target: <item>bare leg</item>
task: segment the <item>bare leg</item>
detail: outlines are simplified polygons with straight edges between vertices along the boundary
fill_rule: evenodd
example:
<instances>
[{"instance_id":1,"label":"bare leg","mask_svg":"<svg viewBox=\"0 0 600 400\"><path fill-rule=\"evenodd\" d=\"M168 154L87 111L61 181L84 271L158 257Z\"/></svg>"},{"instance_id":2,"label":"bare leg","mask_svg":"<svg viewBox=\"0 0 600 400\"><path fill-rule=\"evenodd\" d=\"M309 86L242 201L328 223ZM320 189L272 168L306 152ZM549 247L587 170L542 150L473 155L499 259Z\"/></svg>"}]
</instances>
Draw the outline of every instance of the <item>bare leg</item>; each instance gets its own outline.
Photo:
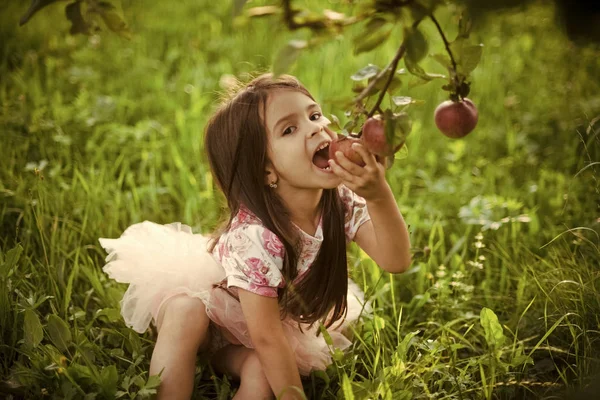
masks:
<instances>
[{"instance_id":1,"label":"bare leg","mask_svg":"<svg viewBox=\"0 0 600 400\"><path fill-rule=\"evenodd\" d=\"M229 374L241 381L239 389L233 399L236 400L258 399L263 400L269 400L274 398L273 394L257 354L254 350L241 346L229 345L220 350L214 355L212 364L221 372Z\"/></svg>"},{"instance_id":2,"label":"bare leg","mask_svg":"<svg viewBox=\"0 0 600 400\"><path fill-rule=\"evenodd\" d=\"M152 356L150 368L150 375L158 375L162 370L161 381L157 399L190 399L193 389L196 360L197 353L200 347L207 344L209 337L209 319L206 313L205 307L201 300L184 295L180 295L169 300L161 308L157 323L158 331L158 338Z\"/></svg>"}]
</instances>

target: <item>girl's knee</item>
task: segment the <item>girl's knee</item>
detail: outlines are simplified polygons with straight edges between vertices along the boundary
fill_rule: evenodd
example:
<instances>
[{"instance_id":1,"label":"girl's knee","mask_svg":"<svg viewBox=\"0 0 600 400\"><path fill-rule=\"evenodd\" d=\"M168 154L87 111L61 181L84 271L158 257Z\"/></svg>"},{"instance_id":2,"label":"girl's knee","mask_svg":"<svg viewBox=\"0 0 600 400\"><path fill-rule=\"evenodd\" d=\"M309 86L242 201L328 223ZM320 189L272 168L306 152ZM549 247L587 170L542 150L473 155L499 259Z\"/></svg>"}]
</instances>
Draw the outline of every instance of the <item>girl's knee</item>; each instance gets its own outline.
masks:
<instances>
[{"instance_id":1,"label":"girl's knee","mask_svg":"<svg viewBox=\"0 0 600 400\"><path fill-rule=\"evenodd\" d=\"M264 396L270 395L272 392L263 367L258 356L254 350L252 353L248 355L242 367L240 380L242 385L250 386L258 393Z\"/></svg>"},{"instance_id":2,"label":"girl's knee","mask_svg":"<svg viewBox=\"0 0 600 400\"><path fill-rule=\"evenodd\" d=\"M191 297L186 295L179 295L170 299L164 304L161 307L156 323L159 334L163 327L167 325L181 328L187 334L202 333L206 331L210 322L206 312L205 305L200 299Z\"/></svg>"}]
</instances>

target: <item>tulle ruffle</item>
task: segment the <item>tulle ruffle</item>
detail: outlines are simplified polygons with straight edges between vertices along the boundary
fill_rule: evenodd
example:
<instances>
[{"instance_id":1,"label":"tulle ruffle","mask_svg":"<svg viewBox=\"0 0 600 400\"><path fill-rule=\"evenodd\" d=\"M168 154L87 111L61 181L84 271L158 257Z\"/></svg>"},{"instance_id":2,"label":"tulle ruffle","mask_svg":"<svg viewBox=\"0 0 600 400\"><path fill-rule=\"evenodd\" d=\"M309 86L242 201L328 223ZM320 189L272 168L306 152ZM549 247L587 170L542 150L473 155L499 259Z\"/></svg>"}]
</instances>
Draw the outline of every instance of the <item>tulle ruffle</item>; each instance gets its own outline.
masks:
<instances>
[{"instance_id":1,"label":"tulle ruffle","mask_svg":"<svg viewBox=\"0 0 600 400\"><path fill-rule=\"evenodd\" d=\"M152 320L156 321L161 305L174 296L183 294L200 299L206 306L207 314L220 330L227 342L253 348L245 319L239 302L230 292L218 287L225 277L224 270L208 251L209 238L199 234L193 234L190 227L179 223L161 225L146 221L131 226L117 239L99 239L101 245L108 253L104 270L110 277L129 286L121 302L121 312L127 325L140 333L145 332ZM301 331L295 322L286 318L283 322L285 334L295 354L300 373L307 376L313 369L323 370L332 362L329 346L322 335L317 335L319 328L316 324L310 328L305 325ZM352 343L341 333L363 313L370 314L368 303L363 311L364 295L358 286L349 279L347 316L343 322L336 322L328 330L334 347L343 350L349 347Z\"/></svg>"}]
</instances>

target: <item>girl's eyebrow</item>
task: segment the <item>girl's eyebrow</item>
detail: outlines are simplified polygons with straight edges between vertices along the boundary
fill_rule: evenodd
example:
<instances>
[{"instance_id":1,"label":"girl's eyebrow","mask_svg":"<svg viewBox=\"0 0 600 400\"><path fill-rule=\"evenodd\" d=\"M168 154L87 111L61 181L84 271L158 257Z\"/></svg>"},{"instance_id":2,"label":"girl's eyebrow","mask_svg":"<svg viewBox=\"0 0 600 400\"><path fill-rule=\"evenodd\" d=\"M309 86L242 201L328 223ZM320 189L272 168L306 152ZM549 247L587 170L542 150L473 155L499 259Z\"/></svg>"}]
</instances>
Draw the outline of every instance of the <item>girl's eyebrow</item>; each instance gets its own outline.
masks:
<instances>
[{"instance_id":1,"label":"girl's eyebrow","mask_svg":"<svg viewBox=\"0 0 600 400\"><path fill-rule=\"evenodd\" d=\"M283 122L284 122L292 117L296 115L296 113L291 113L287 115L278 120L274 126L274 131L277 131L278 126ZM306 111L309 111L314 108L318 108L319 107L317 103L312 103L307 106Z\"/></svg>"}]
</instances>

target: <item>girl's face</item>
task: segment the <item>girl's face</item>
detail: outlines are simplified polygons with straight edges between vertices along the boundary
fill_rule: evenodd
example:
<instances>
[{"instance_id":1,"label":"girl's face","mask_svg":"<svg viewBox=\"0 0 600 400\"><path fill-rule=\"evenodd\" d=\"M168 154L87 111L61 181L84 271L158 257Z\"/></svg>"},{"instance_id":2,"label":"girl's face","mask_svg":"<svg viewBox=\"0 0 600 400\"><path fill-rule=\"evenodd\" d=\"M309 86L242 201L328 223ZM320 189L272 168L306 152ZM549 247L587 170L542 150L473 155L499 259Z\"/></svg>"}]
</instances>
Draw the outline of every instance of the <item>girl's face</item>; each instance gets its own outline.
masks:
<instances>
[{"instance_id":1,"label":"girl's face","mask_svg":"<svg viewBox=\"0 0 600 400\"><path fill-rule=\"evenodd\" d=\"M329 168L325 169L323 153L327 155L327 148L315 157L317 150L324 145L336 139L336 134L327 127L331 122L322 115L320 106L303 93L290 90L277 90L269 95L266 107L265 121L268 138L268 156L270 163L267 168L274 172L277 177L277 183L282 189L287 186L299 189L329 189L337 187L342 181ZM275 181L275 177L267 176L267 183Z\"/></svg>"}]
</instances>

